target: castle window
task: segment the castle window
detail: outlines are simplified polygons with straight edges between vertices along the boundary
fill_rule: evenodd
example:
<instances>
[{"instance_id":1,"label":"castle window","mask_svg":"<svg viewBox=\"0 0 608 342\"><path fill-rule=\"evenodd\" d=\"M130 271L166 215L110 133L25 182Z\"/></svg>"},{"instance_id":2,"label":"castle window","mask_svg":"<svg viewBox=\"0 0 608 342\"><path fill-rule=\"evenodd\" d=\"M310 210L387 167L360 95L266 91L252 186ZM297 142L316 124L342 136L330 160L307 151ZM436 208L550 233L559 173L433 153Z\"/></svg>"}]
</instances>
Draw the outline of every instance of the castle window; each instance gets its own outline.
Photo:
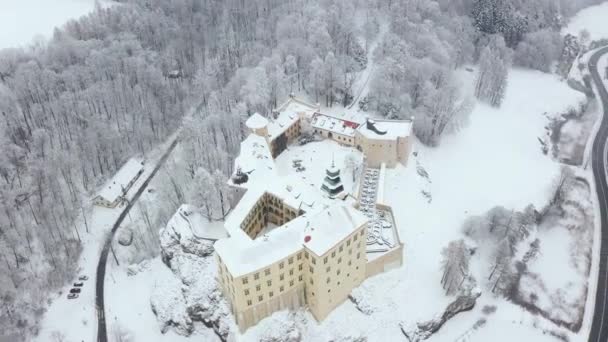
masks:
<instances>
[{"instance_id":1,"label":"castle window","mask_svg":"<svg viewBox=\"0 0 608 342\"><path fill-rule=\"evenodd\" d=\"M300 271L303 269L303 264L299 264L299 267L298 267Z\"/></svg>"},{"instance_id":2,"label":"castle window","mask_svg":"<svg viewBox=\"0 0 608 342\"><path fill-rule=\"evenodd\" d=\"M326 272L330 272L331 267L330 269L329 265L326 269Z\"/></svg>"},{"instance_id":3,"label":"castle window","mask_svg":"<svg viewBox=\"0 0 608 342\"><path fill-rule=\"evenodd\" d=\"M339 258L338 259L338 263L341 263L342 259L341 257Z\"/></svg>"},{"instance_id":4,"label":"castle window","mask_svg":"<svg viewBox=\"0 0 608 342\"><path fill-rule=\"evenodd\" d=\"M330 277L328 277L326 282L329 284L330 282Z\"/></svg>"},{"instance_id":5,"label":"castle window","mask_svg":"<svg viewBox=\"0 0 608 342\"><path fill-rule=\"evenodd\" d=\"M310 273L314 273L314 269L311 265L309 268Z\"/></svg>"},{"instance_id":6,"label":"castle window","mask_svg":"<svg viewBox=\"0 0 608 342\"><path fill-rule=\"evenodd\" d=\"M270 275L270 269L266 269L265 271L265 275L267 276Z\"/></svg>"},{"instance_id":7,"label":"castle window","mask_svg":"<svg viewBox=\"0 0 608 342\"><path fill-rule=\"evenodd\" d=\"M261 295L258 297L259 301L259 302L263 301L263 295Z\"/></svg>"},{"instance_id":8,"label":"castle window","mask_svg":"<svg viewBox=\"0 0 608 342\"><path fill-rule=\"evenodd\" d=\"M308 252L305 252L305 258L308 259L309 257L309 256Z\"/></svg>"},{"instance_id":9,"label":"castle window","mask_svg":"<svg viewBox=\"0 0 608 342\"><path fill-rule=\"evenodd\" d=\"M284 280L284 275L282 272L280 275L280 279L281 281Z\"/></svg>"},{"instance_id":10,"label":"castle window","mask_svg":"<svg viewBox=\"0 0 608 342\"><path fill-rule=\"evenodd\" d=\"M256 291L260 291L261 290L261 286L260 285L256 285Z\"/></svg>"},{"instance_id":11,"label":"castle window","mask_svg":"<svg viewBox=\"0 0 608 342\"><path fill-rule=\"evenodd\" d=\"M252 305L252 301L251 300L247 300L247 305L250 306Z\"/></svg>"},{"instance_id":12,"label":"castle window","mask_svg":"<svg viewBox=\"0 0 608 342\"><path fill-rule=\"evenodd\" d=\"M301 281L303 280L303 276L301 275L299 275L299 279L298 277L299 281Z\"/></svg>"},{"instance_id":13,"label":"castle window","mask_svg":"<svg viewBox=\"0 0 608 342\"><path fill-rule=\"evenodd\" d=\"M311 277L310 279L310 284L313 285L314 283L313 279Z\"/></svg>"},{"instance_id":14,"label":"castle window","mask_svg":"<svg viewBox=\"0 0 608 342\"><path fill-rule=\"evenodd\" d=\"M331 258L334 258L336 254L336 253L337 252L333 251L331 256L333 257Z\"/></svg>"},{"instance_id":15,"label":"castle window","mask_svg":"<svg viewBox=\"0 0 608 342\"><path fill-rule=\"evenodd\" d=\"M255 273L254 276L254 280L259 280L259 273Z\"/></svg>"},{"instance_id":16,"label":"castle window","mask_svg":"<svg viewBox=\"0 0 608 342\"><path fill-rule=\"evenodd\" d=\"M347 241L347 247L350 246L350 241L351 243L350 239L348 240Z\"/></svg>"},{"instance_id":17,"label":"castle window","mask_svg":"<svg viewBox=\"0 0 608 342\"><path fill-rule=\"evenodd\" d=\"M248 279L249 278L245 277L242 279L242 283L244 284L248 284Z\"/></svg>"},{"instance_id":18,"label":"castle window","mask_svg":"<svg viewBox=\"0 0 608 342\"><path fill-rule=\"evenodd\" d=\"M311 257L312 263L315 264L316 264L316 259L313 257Z\"/></svg>"},{"instance_id":19,"label":"castle window","mask_svg":"<svg viewBox=\"0 0 608 342\"><path fill-rule=\"evenodd\" d=\"M284 286L280 286L280 292L283 292L284 290Z\"/></svg>"},{"instance_id":20,"label":"castle window","mask_svg":"<svg viewBox=\"0 0 608 342\"><path fill-rule=\"evenodd\" d=\"M288 259L288 263L291 264L293 263L293 257L291 257Z\"/></svg>"},{"instance_id":21,"label":"castle window","mask_svg":"<svg viewBox=\"0 0 608 342\"><path fill-rule=\"evenodd\" d=\"M360 253L361 252L357 253L357 259L361 258L360 257Z\"/></svg>"},{"instance_id":22,"label":"castle window","mask_svg":"<svg viewBox=\"0 0 608 342\"><path fill-rule=\"evenodd\" d=\"M249 289L245 289L244 292L245 296L249 295Z\"/></svg>"},{"instance_id":23,"label":"castle window","mask_svg":"<svg viewBox=\"0 0 608 342\"><path fill-rule=\"evenodd\" d=\"M284 262L280 262L282 263L279 263L279 268L282 269L284 268Z\"/></svg>"},{"instance_id":24,"label":"castle window","mask_svg":"<svg viewBox=\"0 0 608 342\"><path fill-rule=\"evenodd\" d=\"M290 287L294 285L294 281L292 279L290 282Z\"/></svg>"},{"instance_id":25,"label":"castle window","mask_svg":"<svg viewBox=\"0 0 608 342\"><path fill-rule=\"evenodd\" d=\"M270 280L267 281L267 286L269 286L270 287L272 283L272 281Z\"/></svg>"},{"instance_id":26,"label":"castle window","mask_svg":"<svg viewBox=\"0 0 608 342\"><path fill-rule=\"evenodd\" d=\"M269 293L269 297L273 297L273 293L271 290Z\"/></svg>"},{"instance_id":27,"label":"castle window","mask_svg":"<svg viewBox=\"0 0 608 342\"><path fill-rule=\"evenodd\" d=\"M328 259L326 256L324 259L324 264L326 264L328 260Z\"/></svg>"},{"instance_id":28,"label":"castle window","mask_svg":"<svg viewBox=\"0 0 608 342\"><path fill-rule=\"evenodd\" d=\"M343 246L340 246L339 248L339 252L342 252L343 250Z\"/></svg>"},{"instance_id":29,"label":"castle window","mask_svg":"<svg viewBox=\"0 0 608 342\"><path fill-rule=\"evenodd\" d=\"M338 268L337 273L338 277L339 276L341 272Z\"/></svg>"}]
</instances>

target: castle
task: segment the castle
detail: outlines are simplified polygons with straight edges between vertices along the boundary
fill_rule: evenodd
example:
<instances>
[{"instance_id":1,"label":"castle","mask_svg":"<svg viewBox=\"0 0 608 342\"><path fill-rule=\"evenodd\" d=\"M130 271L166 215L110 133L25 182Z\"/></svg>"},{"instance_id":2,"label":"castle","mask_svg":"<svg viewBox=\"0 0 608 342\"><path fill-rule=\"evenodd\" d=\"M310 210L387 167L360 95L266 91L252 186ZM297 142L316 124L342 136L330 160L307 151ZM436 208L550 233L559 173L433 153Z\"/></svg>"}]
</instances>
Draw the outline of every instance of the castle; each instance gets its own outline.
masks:
<instances>
[{"instance_id":1,"label":"castle","mask_svg":"<svg viewBox=\"0 0 608 342\"><path fill-rule=\"evenodd\" d=\"M403 245L399 238L391 208L383 202L384 172L400 163L406 166L411 148L410 138L412 121L374 120L369 119L349 120L320 113L320 108L291 96L287 102L274 111L273 120L254 113L245 123L251 133L241 144L241 151L235 162L235 171L229 183L242 197L224 224L229 237L218 240L215 244L218 267L218 280L241 332L278 310L307 307L319 322L347 298L352 290L368 277L402 265ZM322 187L315 188L306 183L297 175L279 176L274 160L304 133L311 133L357 149L365 155L365 166L361 173L357 194L347 194L341 182L339 168L332 164L326 171L326 177Z\"/></svg>"}]
</instances>

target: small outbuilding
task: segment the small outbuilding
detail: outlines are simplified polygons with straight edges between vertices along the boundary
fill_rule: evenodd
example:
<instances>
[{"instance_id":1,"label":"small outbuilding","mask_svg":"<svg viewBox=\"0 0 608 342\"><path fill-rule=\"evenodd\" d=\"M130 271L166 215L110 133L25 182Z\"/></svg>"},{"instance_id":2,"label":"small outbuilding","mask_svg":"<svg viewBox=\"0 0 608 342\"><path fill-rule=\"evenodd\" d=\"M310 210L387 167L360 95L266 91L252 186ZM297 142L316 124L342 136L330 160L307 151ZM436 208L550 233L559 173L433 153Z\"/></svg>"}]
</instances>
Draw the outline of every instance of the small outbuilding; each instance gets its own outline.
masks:
<instances>
[{"instance_id":1,"label":"small outbuilding","mask_svg":"<svg viewBox=\"0 0 608 342\"><path fill-rule=\"evenodd\" d=\"M144 162L138 159L132 158L123 165L119 171L115 174L113 178L108 181L93 199L93 204L110 208L115 208L123 200L125 195L144 171Z\"/></svg>"}]
</instances>

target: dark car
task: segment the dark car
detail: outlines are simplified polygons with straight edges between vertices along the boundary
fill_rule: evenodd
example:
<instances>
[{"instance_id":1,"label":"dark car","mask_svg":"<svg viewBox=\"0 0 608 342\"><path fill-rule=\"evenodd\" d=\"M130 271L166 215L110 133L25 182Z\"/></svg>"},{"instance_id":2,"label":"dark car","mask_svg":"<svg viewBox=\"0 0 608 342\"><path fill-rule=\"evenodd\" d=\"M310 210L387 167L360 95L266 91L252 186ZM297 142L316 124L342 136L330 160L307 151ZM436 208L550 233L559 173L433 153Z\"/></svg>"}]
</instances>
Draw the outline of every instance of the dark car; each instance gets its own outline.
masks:
<instances>
[{"instance_id":1,"label":"dark car","mask_svg":"<svg viewBox=\"0 0 608 342\"><path fill-rule=\"evenodd\" d=\"M78 294L74 293L69 293L67 296L68 299L74 299L78 298Z\"/></svg>"},{"instance_id":2,"label":"dark car","mask_svg":"<svg viewBox=\"0 0 608 342\"><path fill-rule=\"evenodd\" d=\"M81 287L83 286L83 282L77 282L72 285L75 287Z\"/></svg>"},{"instance_id":3,"label":"dark car","mask_svg":"<svg viewBox=\"0 0 608 342\"><path fill-rule=\"evenodd\" d=\"M78 280L83 281L85 281L89 279L88 276L84 275L83 275L79 277Z\"/></svg>"},{"instance_id":4,"label":"dark car","mask_svg":"<svg viewBox=\"0 0 608 342\"><path fill-rule=\"evenodd\" d=\"M70 288L70 293L72 294L76 294L81 292L81 289L79 288L72 288L71 290Z\"/></svg>"}]
</instances>

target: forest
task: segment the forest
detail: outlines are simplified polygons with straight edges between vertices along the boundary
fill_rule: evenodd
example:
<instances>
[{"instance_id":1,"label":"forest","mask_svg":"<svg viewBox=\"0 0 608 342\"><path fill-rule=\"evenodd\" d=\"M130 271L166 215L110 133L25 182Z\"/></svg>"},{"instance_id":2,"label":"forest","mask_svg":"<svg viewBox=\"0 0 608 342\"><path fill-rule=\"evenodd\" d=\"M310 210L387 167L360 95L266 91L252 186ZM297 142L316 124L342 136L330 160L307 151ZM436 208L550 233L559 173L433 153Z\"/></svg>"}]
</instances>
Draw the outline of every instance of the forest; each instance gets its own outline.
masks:
<instances>
[{"instance_id":1,"label":"forest","mask_svg":"<svg viewBox=\"0 0 608 342\"><path fill-rule=\"evenodd\" d=\"M575 12L600 0L371 0L124 0L108 8L97 6L94 12L57 28L49 41L0 51L0 294L4 312L0 317L0 331L36 334L37 323L44 312L48 295L73 277L81 247L77 224L86 218L90 197L130 156L143 156L179 129L184 157L182 184L196 184L183 192L184 200L205 208L208 215L225 215L225 205L211 209L207 198L220 194L244 133L242 122L255 111L270 117L273 108L293 92L328 107L350 104L354 98L352 87L357 73L373 62L376 68L370 82L370 92L358 105L390 118L416 118L415 133L422 143L438 147L443 133L456 129L470 110L471 99L463 98L454 74L457 69L474 64L479 65L475 96L491 105L500 106L512 64L552 73L563 52L564 39L558 31ZM387 29L373 54L373 61L367 60L369 46L383 28Z\"/></svg>"}]
</instances>

